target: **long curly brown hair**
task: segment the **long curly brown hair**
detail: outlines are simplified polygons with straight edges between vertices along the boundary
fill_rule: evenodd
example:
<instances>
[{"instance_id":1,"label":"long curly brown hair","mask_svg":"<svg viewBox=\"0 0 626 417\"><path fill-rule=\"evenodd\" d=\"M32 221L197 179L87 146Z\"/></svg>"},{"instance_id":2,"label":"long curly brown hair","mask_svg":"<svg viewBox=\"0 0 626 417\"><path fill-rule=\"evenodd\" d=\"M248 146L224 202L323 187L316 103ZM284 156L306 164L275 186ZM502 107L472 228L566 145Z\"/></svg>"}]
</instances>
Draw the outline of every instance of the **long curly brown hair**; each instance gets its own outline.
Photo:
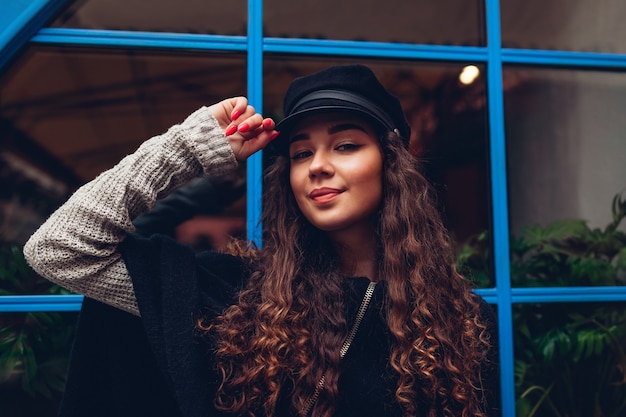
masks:
<instances>
[{"instance_id":1,"label":"long curly brown hair","mask_svg":"<svg viewBox=\"0 0 626 417\"><path fill-rule=\"evenodd\" d=\"M209 326L201 326L216 335L216 360L222 379L215 401L217 408L239 415L274 415L280 394L286 390L294 410L304 410L323 374L325 379L323 394L312 410L312 416L331 416L338 393L340 347L347 333L340 273L337 258L326 235L313 227L300 213L290 188L288 158L282 155L267 169L263 217L264 247L252 261L254 270L236 305L231 306ZM395 396L405 416L416 415L418 402L430 404L429 416L485 416L480 371L491 345L486 325L480 322L480 303L467 280L456 272L452 245L433 202L431 188L419 169L418 163L405 148L400 137L391 133L381 139L384 165L383 196L378 222L379 277L387 281L386 318L393 342L388 362L399 377Z\"/></svg>"}]
</instances>

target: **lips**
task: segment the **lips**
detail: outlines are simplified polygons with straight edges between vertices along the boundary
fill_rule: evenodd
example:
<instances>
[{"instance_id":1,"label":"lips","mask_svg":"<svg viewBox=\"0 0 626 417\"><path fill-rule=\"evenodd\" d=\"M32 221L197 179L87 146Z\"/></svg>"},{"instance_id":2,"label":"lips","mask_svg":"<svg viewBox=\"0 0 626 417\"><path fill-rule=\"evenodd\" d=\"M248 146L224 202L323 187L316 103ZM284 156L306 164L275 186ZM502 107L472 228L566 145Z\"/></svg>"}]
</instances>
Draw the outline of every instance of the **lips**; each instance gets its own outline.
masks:
<instances>
[{"instance_id":1,"label":"lips","mask_svg":"<svg viewBox=\"0 0 626 417\"><path fill-rule=\"evenodd\" d=\"M333 188L323 187L324 188L315 189L309 194L309 198L315 202L319 204L326 203L331 201L340 194L342 193L342 190Z\"/></svg>"}]
</instances>

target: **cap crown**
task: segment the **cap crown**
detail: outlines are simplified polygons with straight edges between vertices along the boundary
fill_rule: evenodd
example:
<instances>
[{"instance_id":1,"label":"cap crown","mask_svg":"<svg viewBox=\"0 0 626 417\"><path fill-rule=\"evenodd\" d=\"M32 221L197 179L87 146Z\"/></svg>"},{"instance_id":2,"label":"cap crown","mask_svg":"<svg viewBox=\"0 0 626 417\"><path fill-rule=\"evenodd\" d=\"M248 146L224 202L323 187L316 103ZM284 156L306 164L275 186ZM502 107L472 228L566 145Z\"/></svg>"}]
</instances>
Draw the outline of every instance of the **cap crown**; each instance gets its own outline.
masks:
<instances>
[{"instance_id":1,"label":"cap crown","mask_svg":"<svg viewBox=\"0 0 626 417\"><path fill-rule=\"evenodd\" d=\"M326 103L329 109L342 109L341 99L330 102L319 99L315 104L307 102L306 96L312 93L323 90L328 91L347 92L344 104L345 110L353 110L362 109L361 113L367 114L371 116L389 130L397 129L399 133L407 143L410 137L410 128L398 99L384 88L370 68L362 65L346 65L342 66L334 66L312 74L295 79L290 85L285 96L283 106L285 119L292 119L299 114L306 115L307 109L316 110L325 108L322 104ZM356 94L361 100L353 98ZM386 126L391 123L394 126ZM386 117L382 116L381 111Z\"/></svg>"}]
</instances>

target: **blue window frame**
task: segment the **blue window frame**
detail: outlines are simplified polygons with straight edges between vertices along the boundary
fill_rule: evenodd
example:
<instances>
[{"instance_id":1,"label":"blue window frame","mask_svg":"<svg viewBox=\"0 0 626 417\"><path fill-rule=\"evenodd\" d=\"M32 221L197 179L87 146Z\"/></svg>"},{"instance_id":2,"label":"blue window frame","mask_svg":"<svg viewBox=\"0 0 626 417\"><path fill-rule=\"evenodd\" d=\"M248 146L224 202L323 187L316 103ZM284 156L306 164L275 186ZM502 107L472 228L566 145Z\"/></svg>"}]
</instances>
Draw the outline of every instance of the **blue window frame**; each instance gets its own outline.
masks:
<instances>
[{"instance_id":1,"label":"blue window frame","mask_svg":"<svg viewBox=\"0 0 626 417\"><path fill-rule=\"evenodd\" d=\"M542 303L626 301L626 287L512 288L510 282L508 207L503 91L503 65L510 64L568 68L572 67L602 70L626 70L626 55L616 54L539 50L506 49L501 46L500 0L485 0L487 42L485 47L467 46L425 45L307 39L263 38L263 1L249 0L247 36L225 36L51 28L42 28L44 21L67 2L56 0L36 0L30 1L0 0L0 8L3 12L0 22L4 28L0 33L0 71L23 43L86 46L110 46L123 47L235 51L247 53L248 94L250 102L262 111L262 78L264 53L348 56L370 58L397 58L420 61L477 62L487 66L490 169L495 287L476 291L489 302L497 306L499 322L502 411L504 416L515 416L515 394L514 390L512 308L515 303ZM37 311L76 311L80 309L82 296L69 295L57 296L23 296L0 296L0 312ZM248 161L248 183L256 185L248 188L247 222L249 239L260 242L260 232L258 224L261 213L261 194L260 181L262 166L261 156L257 155Z\"/></svg>"}]
</instances>

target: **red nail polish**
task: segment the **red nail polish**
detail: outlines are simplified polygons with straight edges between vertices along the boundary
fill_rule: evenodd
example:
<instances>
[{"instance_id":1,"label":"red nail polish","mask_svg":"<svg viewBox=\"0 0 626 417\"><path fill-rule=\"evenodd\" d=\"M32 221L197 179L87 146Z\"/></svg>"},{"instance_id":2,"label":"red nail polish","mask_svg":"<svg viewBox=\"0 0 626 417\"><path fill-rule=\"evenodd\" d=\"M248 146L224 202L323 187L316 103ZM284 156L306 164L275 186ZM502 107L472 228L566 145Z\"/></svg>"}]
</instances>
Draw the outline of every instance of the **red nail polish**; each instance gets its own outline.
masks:
<instances>
[{"instance_id":1,"label":"red nail polish","mask_svg":"<svg viewBox=\"0 0 626 417\"><path fill-rule=\"evenodd\" d=\"M278 132L273 133L270 138L270 140L273 140L277 138L280 134L280 132L276 131Z\"/></svg>"},{"instance_id":2,"label":"red nail polish","mask_svg":"<svg viewBox=\"0 0 626 417\"><path fill-rule=\"evenodd\" d=\"M233 121L237 119L241 114L241 112L237 110L234 110L231 115L231 120L233 120Z\"/></svg>"},{"instance_id":3,"label":"red nail polish","mask_svg":"<svg viewBox=\"0 0 626 417\"><path fill-rule=\"evenodd\" d=\"M243 133L249 130L249 125L247 123L243 123L238 127L238 131Z\"/></svg>"},{"instance_id":4,"label":"red nail polish","mask_svg":"<svg viewBox=\"0 0 626 417\"><path fill-rule=\"evenodd\" d=\"M267 119L263 120L263 125L266 127L271 127L272 123L272 120L270 119Z\"/></svg>"},{"instance_id":5,"label":"red nail polish","mask_svg":"<svg viewBox=\"0 0 626 417\"><path fill-rule=\"evenodd\" d=\"M235 125L231 125L226 129L225 134L227 136L229 136L233 134L237 131L237 126Z\"/></svg>"}]
</instances>

